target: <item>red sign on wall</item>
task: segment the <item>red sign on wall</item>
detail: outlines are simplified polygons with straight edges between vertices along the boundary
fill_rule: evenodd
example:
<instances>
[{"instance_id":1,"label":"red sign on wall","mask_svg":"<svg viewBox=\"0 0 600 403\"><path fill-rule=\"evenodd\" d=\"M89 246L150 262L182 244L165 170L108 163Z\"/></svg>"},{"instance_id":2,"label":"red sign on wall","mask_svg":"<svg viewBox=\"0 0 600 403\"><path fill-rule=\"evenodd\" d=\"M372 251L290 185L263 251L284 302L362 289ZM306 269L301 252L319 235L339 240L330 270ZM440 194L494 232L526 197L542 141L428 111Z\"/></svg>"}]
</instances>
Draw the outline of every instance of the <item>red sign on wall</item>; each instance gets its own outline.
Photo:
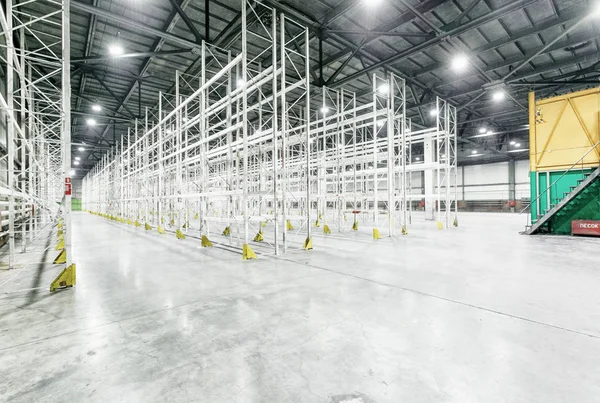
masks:
<instances>
[{"instance_id":1,"label":"red sign on wall","mask_svg":"<svg viewBox=\"0 0 600 403\"><path fill-rule=\"evenodd\" d=\"M65 195L71 195L72 193L72 189L71 178L67 177L65 179Z\"/></svg>"},{"instance_id":2,"label":"red sign on wall","mask_svg":"<svg viewBox=\"0 0 600 403\"><path fill-rule=\"evenodd\" d=\"M600 221L588 220L573 220L572 223L572 235L600 236Z\"/></svg>"}]
</instances>

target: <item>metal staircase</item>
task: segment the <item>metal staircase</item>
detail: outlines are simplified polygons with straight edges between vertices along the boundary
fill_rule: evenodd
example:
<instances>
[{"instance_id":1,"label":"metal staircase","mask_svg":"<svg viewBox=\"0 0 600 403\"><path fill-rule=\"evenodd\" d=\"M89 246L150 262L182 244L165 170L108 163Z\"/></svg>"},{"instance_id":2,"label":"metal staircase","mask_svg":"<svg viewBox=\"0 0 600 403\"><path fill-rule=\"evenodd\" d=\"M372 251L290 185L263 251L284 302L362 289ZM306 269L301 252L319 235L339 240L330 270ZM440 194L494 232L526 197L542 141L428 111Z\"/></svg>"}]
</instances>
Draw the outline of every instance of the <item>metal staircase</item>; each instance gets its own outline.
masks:
<instances>
[{"instance_id":1,"label":"metal staircase","mask_svg":"<svg viewBox=\"0 0 600 403\"><path fill-rule=\"evenodd\" d=\"M578 180L578 185L574 186L571 186L571 191L563 194L563 197L559 203L555 205L550 205L550 210L545 210L542 214L538 214L536 222L526 229L525 234L530 235L538 233L558 212L562 210L581 194L592 184L593 184L600 175L600 167L588 174L585 174L584 178Z\"/></svg>"}]
</instances>

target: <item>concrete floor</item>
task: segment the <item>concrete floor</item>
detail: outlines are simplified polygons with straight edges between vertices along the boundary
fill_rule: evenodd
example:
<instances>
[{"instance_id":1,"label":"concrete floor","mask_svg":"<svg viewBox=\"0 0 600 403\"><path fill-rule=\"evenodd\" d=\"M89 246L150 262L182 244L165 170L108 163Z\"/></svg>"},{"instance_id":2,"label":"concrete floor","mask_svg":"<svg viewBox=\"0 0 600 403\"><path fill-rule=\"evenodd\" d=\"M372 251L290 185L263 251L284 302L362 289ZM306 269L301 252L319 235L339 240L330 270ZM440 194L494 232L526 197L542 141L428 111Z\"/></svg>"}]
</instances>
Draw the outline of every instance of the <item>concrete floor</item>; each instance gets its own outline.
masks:
<instances>
[{"instance_id":1,"label":"concrete floor","mask_svg":"<svg viewBox=\"0 0 600 403\"><path fill-rule=\"evenodd\" d=\"M458 229L438 231L434 224L418 220L407 237L371 241L368 231L331 237L315 236L313 252L294 251L278 259L266 256L256 261L242 262L240 255L217 248L201 249L196 239L181 241L79 212L74 218L74 257L78 267L78 287L50 294L46 287L59 270L51 265L39 270L37 253L23 255L20 269L0 273L0 401L19 402L321 402L334 403L503 402L598 402L600 394L600 294L599 239L553 237L527 237L518 235L525 222L524 216L496 214L461 214ZM38 254L45 242L39 240L36 247Z\"/></svg>"}]
</instances>

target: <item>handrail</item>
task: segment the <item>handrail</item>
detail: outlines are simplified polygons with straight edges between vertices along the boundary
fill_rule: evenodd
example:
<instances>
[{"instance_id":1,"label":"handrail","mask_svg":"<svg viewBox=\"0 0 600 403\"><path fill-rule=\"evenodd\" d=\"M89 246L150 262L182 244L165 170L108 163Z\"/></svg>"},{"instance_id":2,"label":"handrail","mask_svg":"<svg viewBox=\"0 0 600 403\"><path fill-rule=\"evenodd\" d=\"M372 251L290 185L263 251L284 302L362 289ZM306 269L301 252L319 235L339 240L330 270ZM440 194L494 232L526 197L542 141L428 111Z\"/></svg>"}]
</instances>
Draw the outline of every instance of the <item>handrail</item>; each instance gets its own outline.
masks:
<instances>
[{"instance_id":1,"label":"handrail","mask_svg":"<svg viewBox=\"0 0 600 403\"><path fill-rule=\"evenodd\" d=\"M521 214L529 208L530 208L533 203L537 202L540 198L543 195L547 192L563 177L568 173L593 150L599 146L600 146L600 141L599 141L594 145L578 160L567 170L558 178L550 185L540 194L533 200L529 203L529 205L520 211L519 214Z\"/></svg>"}]
</instances>

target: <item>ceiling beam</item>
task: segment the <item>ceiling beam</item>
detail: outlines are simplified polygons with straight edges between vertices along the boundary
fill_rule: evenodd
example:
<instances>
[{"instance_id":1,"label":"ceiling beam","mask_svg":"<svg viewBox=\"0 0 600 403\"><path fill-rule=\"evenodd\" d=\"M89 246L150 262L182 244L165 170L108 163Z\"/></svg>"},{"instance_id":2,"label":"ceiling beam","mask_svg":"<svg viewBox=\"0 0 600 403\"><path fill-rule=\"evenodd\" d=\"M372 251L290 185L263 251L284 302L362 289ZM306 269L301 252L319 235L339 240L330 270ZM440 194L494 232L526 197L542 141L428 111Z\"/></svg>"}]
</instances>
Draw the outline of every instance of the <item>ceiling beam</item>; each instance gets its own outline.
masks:
<instances>
[{"instance_id":1,"label":"ceiling beam","mask_svg":"<svg viewBox=\"0 0 600 403\"><path fill-rule=\"evenodd\" d=\"M198 48L198 43L189 40L162 30L156 29L142 23L118 15L99 7L95 7L81 2L71 0L71 9L83 11L122 24L128 28L135 28L135 29L172 42L184 47ZM186 4L190 2L186 0L183 3Z\"/></svg>"},{"instance_id":2,"label":"ceiling beam","mask_svg":"<svg viewBox=\"0 0 600 403\"><path fill-rule=\"evenodd\" d=\"M367 68L347 76L333 84L334 88L356 79L363 75L397 62L417 53L428 49L441 43L449 38L459 35L463 33L479 27L487 23L495 20L507 14L525 7L537 1L538 0L517 0L506 5L463 24L457 28L450 30L431 39L411 47L392 56L368 66ZM444 30L444 26L440 29Z\"/></svg>"}]
</instances>

